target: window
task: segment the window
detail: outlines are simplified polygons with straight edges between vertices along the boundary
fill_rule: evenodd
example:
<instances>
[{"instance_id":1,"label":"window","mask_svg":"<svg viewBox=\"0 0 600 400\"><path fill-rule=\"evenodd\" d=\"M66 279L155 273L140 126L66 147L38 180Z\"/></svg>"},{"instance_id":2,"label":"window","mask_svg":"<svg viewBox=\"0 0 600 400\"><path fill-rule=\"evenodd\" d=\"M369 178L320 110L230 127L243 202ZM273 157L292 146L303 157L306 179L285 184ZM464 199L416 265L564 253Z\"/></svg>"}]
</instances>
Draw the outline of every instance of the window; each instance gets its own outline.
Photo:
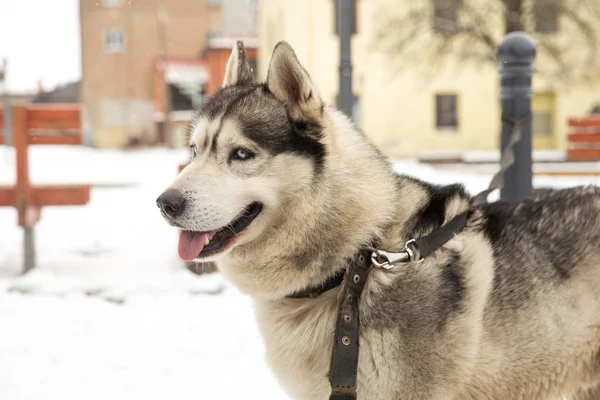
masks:
<instances>
[{"instance_id":1,"label":"window","mask_svg":"<svg viewBox=\"0 0 600 400\"><path fill-rule=\"evenodd\" d=\"M350 16L351 22L351 26L350 31L352 35L357 33L357 28L358 0L352 0L354 5L353 9L353 15ZM331 0L334 4L334 30L335 34L339 36L339 22L340 16L338 4L338 0ZM344 1L351 1L349 0L341 0Z\"/></svg>"},{"instance_id":2,"label":"window","mask_svg":"<svg viewBox=\"0 0 600 400\"><path fill-rule=\"evenodd\" d=\"M534 0L533 5L533 19L535 32L540 33L556 33L559 29L559 0Z\"/></svg>"},{"instance_id":3,"label":"window","mask_svg":"<svg viewBox=\"0 0 600 400\"><path fill-rule=\"evenodd\" d=\"M553 116L551 112L534 112L532 116L532 130L534 136L552 136L553 132Z\"/></svg>"},{"instance_id":4,"label":"window","mask_svg":"<svg viewBox=\"0 0 600 400\"><path fill-rule=\"evenodd\" d=\"M436 97L435 111L436 115L436 129L452 129L456 130L458 128L457 107L457 94L438 94Z\"/></svg>"},{"instance_id":5,"label":"window","mask_svg":"<svg viewBox=\"0 0 600 400\"><path fill-rule=\"evenodd\" d=\"M538 92L533 95L531 100L532 122L532 134L536 137L552 137L554 134L554 121L556 98L555 94L552 92Z\"/></svg>"},{"instance_id":6,"label":"window","mask_svg":"<svg viewBox=\"0 0 600 400\"><path fill-rule=\"evenodd\" d=\"M105 52L110 53L116 53L123 52L125 47L125 34L121 28L108 28L103 33L103 38L104 48Z\"/></svg>"},{"instance_id":7,"label":"window","mask_svg":"<svg viewBox=\"0 0 600 400\"><path fill-rule=\"evenodd\" d=\"M124 2L124 0L102 0L102 3L104 7L112 8L113 7L119 7L123 6Z\"/></svg>"},{"instance_id":8,"label":"window","mask_svg":"<svg viewBox=\"0 0 600 400\"><path fill-rule=\"evenodd\" d=\"M433 30L437 33L444 35L448 35L456 32L458 17L458 13L461 4L461 0L433 0Z\"/></svg>"}]
</instances>

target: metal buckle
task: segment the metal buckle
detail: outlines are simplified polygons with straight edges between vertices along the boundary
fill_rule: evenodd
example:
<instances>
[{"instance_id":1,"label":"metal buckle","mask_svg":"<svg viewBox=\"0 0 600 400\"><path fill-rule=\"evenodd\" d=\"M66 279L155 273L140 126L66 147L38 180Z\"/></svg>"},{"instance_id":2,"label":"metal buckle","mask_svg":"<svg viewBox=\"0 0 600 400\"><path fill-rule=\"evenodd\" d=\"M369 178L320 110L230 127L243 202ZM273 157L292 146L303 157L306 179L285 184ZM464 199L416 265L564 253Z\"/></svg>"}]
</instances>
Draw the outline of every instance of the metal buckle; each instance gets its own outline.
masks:
<instances>
[{"instance_id":1,"label":"metal buckle","mask_svg":"<svg viewBox=\"0 0 600 400\"><path fill-rule=\"evenodd\" d=\"M395 264L401 263L405 263L413 261L421 261L419 251L413 245L412 249L410 245L416 241L412 239L406 242L404 250L400 252L391 252L382 250L372 249L371 260L373 266L389 270L394 267Z\"/></svg>"},{"instance_id":2,"label":"metal buckle","mask_svg":"<svg viewBox=\"0 0 600 400\"><path fill-rule=\"evenodd\" d=\"M409 255L410 261L417 262L418 262L422 261L422 259L419 251L417 247L415 246L414 245L416 241L415 239L409 239L405 244L405 250ZM410 246L413 245L412 247Z\"/></svg>"}]
</instances>

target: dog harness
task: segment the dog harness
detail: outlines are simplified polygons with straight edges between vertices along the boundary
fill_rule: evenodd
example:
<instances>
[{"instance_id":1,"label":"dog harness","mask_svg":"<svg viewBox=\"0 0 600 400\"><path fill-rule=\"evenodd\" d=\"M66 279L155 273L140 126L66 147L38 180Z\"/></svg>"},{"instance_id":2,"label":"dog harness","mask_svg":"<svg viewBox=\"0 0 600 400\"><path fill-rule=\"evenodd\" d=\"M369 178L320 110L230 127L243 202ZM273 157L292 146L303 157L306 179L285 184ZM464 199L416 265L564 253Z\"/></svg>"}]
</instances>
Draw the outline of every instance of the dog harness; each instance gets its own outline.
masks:
<instances>
[{"instance_id":1,"label":"dog harness","mask_svg":"<svg viewBox=\"0 0 600 400\"><path fill-rule=\"evenodd\" d=\"M474 207L486 203L488 195L493 191L504 186L504 173L514 162L513 146L521 139L521 123L531 117L527 115L519 119L513 120L514 130L502 155L500 169L494 176L488 188L475 196L471 204L471 208L454 217L447 223L424 237L407 241L401 252L382 251L370 246L363 246L349 262L347 269L342 269L321 284L290 294L287 298L312 298L341 285L341 289L338 298L338 304L329 375L331 390L330 400L355 400L357 396L357 375L359 351L359 305L362 292L371 268L392 269L396 264L418 262L429 256L463 230Z\"/></svg>"},{"instance_id":2,"label":"dog harness","mask_svg":"<svg viewBox=\"0 0 600 400\"><path fill-rule=\"evenodd\" d=\"M437 250L465 227L470 211L466 211L458 215L437 230L417 240L411 240L407 242L403 251L399 252L390 252L377 250L370 246L362 247L350 261L348 268L337 273L320 285L300 291L288 296L292 298L312 298L338 286L342 286L339 294L333 346L330 366L329 379L332 391L330 400L356 400L358 358L359 354L359 301L371 267L390 269L399 262L417 262L428 256Z\"/></svg>"}]
</instances>

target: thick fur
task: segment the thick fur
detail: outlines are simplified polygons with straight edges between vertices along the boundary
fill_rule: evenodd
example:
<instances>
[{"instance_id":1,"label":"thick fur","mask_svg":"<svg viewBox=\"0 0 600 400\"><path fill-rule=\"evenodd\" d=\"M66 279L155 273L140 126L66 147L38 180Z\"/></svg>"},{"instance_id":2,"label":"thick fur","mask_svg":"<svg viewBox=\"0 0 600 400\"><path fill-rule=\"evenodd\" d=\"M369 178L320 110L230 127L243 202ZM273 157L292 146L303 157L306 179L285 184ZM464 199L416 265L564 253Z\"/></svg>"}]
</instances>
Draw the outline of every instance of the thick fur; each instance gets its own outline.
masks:
<instances>
[{"instance_id":1,"label":"thick fur","mask_svg":"<svg viewBox=\"0 0 600 400\"><path fill-rule=\"evenodd\" d=\"M406 240L427 234L471 206L471 198L461 185L435 186L412 177L396 175L388 162L342 113L325 105L288 43L281 43L275 48L266 83L252 82L240 42L233 50L223 88L201 107L189 141L199 154L169 188L186 198L186 211L170 223L187 230L207 231L228 225L250 202L260 201L265 209L226 251L212 258L226 277L254 299L270 365L284 387L294 399L326 400L330 392L328 378L338 287L312 299L291 299L284 296L322 281L342 268L361 246L375 239L383 250L400 250ZM561 190L538 190L531 199L517 203L501 202L475 207L464 230L423 262L370 272L360 303L361 330L358 378L358 399L557 399L564 395L581 400L597 398L600 379L600 187L580 187ZM257 155L248 161L232 161L230 154L240 145Z\"/></svg>"}]
</instances>

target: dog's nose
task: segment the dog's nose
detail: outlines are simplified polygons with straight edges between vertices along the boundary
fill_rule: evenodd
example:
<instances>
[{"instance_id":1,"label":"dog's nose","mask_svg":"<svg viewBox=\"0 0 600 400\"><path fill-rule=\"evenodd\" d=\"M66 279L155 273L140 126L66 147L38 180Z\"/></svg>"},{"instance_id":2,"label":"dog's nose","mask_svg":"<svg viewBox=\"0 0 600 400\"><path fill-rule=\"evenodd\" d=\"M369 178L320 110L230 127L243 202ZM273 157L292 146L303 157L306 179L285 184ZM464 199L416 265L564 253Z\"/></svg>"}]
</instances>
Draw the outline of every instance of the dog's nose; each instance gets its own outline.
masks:
<instances>
[{"instance_id":1,"label":"dog's nose","mask_svg":"<svg viewBox=\"0 0 600 400\"><path fill-rule=\"evenodd\" d=\"M157 198L156 203L159 208L160 208L164 215L170 218L175 218L182 214L185 208L185 199L181 195L174 191L166 191Z\"/></svg>"}]
</instances>

